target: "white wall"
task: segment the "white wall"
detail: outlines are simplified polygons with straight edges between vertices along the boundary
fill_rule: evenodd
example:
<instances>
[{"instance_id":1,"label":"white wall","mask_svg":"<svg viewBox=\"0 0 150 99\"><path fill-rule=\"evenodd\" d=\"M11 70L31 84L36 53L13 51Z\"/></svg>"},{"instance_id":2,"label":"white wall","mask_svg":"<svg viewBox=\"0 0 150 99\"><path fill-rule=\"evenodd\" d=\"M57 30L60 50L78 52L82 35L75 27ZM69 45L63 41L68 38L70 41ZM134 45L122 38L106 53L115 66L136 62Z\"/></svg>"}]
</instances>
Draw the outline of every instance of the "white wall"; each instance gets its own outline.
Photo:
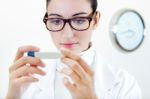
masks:
<instances>
[{"instance_id":1,"label":"white wall","mask_svg":"<svg viewBox=\"0 0 150 99\"><path fill-rule=\"evenodd\" d=\"M148 1L149 0L100 0L99 6L102 14L101 22L97 33L99 33L99 37L97 36L94 37L101 40L99 42L98 48L102 53L106 60L113 65L124 68L124 69L128 70L131 74L135 76L135 77L138 81L141 87L143 94L143 99L150 99L150 84L149 86L150 80L149 76L150 74L150 59L149 61L150 57L150 37L149 33L150 25L150 17L149 19L150 14L148 10L150 9L150 7ZM129 8L134 9L140 13L144 18L145 22L146 22L147 32L145 35L145 38L143 43L141 47L135 51L131 53L126 53L122 52L115 47L110 39L109 28L110 21L115 12L123 8ZM96 33L95 35L97 35Z\"/></svg>"},{"instance_id":2,"label":"white wall","mask_svg":"<svg viewBox=\"0 0 150 99\"><path fill-rule=\"evenodd\" d=\"M8 68L9 66L12 62L16 51L19 46L26 45L30 44L39 46L43 52L44 51L55 50L48 32L45 28L44 23L43 25L42 20L45 10L45 2L42 1L44 0L0 0L0 96L4 94L6 92L8 80ZM147 29L150 29L150 18L148 18L150 15L149 11L148 13L148 8L150 9L149 5L148 0L100 0L99 3L99 9L101 13L101 18L99 26L94 35L93 40L98 49L102 54L106 61L111 64L116 66L121 67L129 71L138 81L141 87L143 94L143 99L147 99L150 98L149 91L150 87L149 82L150 84L150 78L147 77L150 75L149 71L150 61L149 62L150 56L150 44L148 44L150 41L150 36L148 32L145 36L144 42L143 43L141 47L134 52L130 53L126 53L122 52L115 48L110 39L109 28L110 19L111 19L114 13L118 10L122 8L130 8L135 9L139 12L141 13L145 20Z\"/></svg>"}]
</instances>

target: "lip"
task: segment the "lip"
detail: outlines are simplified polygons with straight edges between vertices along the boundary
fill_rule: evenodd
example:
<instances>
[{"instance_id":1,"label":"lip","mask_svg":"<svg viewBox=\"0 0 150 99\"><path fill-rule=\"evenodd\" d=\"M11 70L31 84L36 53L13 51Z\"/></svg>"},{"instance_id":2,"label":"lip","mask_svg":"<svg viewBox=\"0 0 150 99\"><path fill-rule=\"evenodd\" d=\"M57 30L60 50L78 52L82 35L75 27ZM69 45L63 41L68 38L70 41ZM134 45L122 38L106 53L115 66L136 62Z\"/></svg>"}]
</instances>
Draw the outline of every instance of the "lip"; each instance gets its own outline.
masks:
<instances>
[{"instance_id":1,"label":"lip","mask_svg":"<svg viewBox=\"0 0 150 99\"><path fill-rule=\"evenodd\" d=\"M62 46L66 48L72 48L79 43L61 43Z\"/></svg>"}]
</instances>

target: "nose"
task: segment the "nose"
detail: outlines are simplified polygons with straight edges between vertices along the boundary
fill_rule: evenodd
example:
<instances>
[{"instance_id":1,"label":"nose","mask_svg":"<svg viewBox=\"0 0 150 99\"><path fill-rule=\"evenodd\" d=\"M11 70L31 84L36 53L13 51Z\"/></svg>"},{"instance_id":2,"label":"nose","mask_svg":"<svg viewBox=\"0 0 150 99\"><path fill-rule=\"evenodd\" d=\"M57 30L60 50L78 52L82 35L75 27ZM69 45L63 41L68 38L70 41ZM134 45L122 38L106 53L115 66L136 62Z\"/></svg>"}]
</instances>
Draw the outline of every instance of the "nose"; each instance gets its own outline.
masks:
<instances>
[{"instance_id":1,"label":"nose","mask_svg":"<svg viewBox=\"0 0 150 99\"><path fill-rule=\"evenodd\" d=\"M66 23L63 30L62 31L63 33L62 34L63 38L69 39L73 37L74 35L74 31L71 27L69 23Z\"/></svg>"}]
</instances>

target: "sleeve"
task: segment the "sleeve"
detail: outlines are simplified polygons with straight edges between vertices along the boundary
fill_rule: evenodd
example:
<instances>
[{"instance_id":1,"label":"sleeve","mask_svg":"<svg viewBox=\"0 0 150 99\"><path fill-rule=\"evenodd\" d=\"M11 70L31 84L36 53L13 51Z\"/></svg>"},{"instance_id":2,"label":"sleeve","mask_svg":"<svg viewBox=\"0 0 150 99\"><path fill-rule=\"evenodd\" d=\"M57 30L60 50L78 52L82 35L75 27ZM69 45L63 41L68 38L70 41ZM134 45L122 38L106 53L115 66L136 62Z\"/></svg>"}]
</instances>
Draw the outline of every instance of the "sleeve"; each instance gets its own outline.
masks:
<instances>
[{"instance_id":1,"label":"sleeve","mask_svg":"<svg viewBox=\"0 0 150 99\"><path fill-rule=\"evenodd\" d=\"M107 92L104 98L105 99L141 99L141 90L137 82L134 77L129 74L128 72L124 71L120 71L116 74L118 75L119 82L114 84L111 89Z\"/></svg>"}]
</instances>

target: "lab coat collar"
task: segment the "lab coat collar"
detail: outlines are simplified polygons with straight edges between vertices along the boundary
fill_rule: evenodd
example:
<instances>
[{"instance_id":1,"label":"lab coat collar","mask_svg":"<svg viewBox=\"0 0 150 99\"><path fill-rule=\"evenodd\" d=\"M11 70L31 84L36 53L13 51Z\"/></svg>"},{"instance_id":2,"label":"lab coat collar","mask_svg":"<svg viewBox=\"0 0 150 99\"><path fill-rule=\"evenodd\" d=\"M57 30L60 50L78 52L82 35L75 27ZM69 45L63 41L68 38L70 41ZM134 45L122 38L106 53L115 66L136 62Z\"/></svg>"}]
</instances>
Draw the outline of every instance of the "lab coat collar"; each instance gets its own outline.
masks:
<instances>
[{"instance_id":1,"label":"lab coat collar","mask_svg":"<svg viewBox=\"0 0 150 99\"><path fill-rule=\"evenodd\" d=\"M114 85L119 83L118 77L114 76L118 70L114 70L112 66L112 69L111 66L105 65L103 61L102 60L101 55L99 55L98 51L97 53L93 46L92 46L87 50L85 51L80 54L81 56L87 63L92 69L94 69L95 74L94 76L95 81L94 79L95 83L95 89L97 94L100 94L100 96L102 95L111 89ZM46 66L44 69L45 72L47 73L46 76L43 77L39 77L40 81L37 83L36 82L36 86L40 89L41 93L37 96L40 96L40 94L43 94L50 97L55 97L53 96L54 94L54 84L55 78L56 66L60 66L62 63L61 64L60 59L56 60L53 60L53 62L50 62L46 63L54 66ZM51 92L51 96L49 96L50 94ZM50 86L47 86L48 85ZM46 94L47 93L49 94Z\"/></svg>"},{"instance_id":2,"label":"lab coat collar","mask_svg":"<svg viewBox=\"0 0 150 99\"><path fill-rule=\"evenodd\" d=\"M81 58L93 69L94 67L95 58L96 52L93 45L91 44L90 43L90 48L87 50L80 53Z\"/></svg>"}]
</instances>

